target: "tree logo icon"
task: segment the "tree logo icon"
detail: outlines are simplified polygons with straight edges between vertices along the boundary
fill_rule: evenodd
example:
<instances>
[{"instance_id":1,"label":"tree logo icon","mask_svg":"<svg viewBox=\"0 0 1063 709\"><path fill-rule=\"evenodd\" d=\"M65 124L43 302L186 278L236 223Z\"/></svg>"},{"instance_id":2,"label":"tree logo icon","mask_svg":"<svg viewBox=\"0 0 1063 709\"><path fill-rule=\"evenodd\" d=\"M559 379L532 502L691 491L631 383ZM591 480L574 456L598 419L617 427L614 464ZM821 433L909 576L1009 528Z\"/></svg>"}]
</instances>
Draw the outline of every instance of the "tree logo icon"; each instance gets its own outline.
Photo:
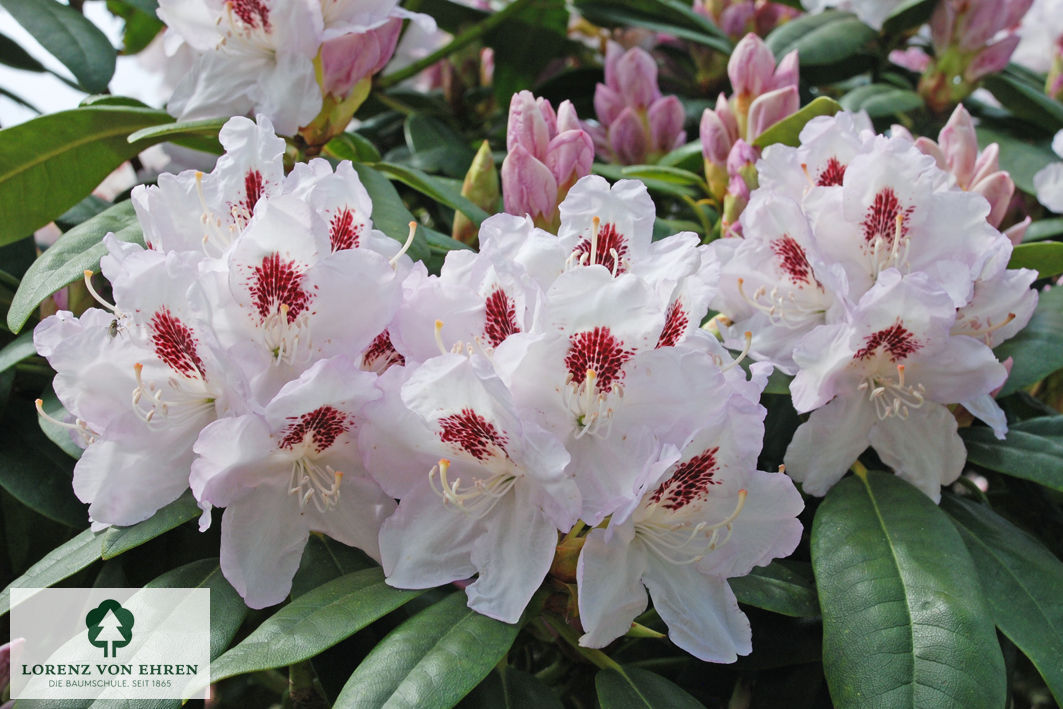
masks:
<instances>
[{"instance_id":1,"label":"tree logo icon","mask_svg":"<svg viewBox=\"0 0 1063 709\"><path fill-rule=\"evenodd\" d=\"M117 648L128 646L132 638L132 630L134 623L134 615L112 599L107 599L86 615L85 622L88 629L88 638L91 645L104 649L104 657L114 658Z\"/></svg>"}]
</instances>

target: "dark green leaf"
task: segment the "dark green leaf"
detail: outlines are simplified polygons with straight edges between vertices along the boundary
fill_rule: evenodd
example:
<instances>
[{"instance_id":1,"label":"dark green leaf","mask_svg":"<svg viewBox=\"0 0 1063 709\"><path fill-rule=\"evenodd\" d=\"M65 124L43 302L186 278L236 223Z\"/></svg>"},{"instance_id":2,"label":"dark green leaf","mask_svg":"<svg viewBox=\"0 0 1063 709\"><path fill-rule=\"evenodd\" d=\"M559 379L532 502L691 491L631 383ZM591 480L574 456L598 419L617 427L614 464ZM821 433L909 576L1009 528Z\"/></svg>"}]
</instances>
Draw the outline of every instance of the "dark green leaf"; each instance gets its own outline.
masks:
<instances>
[{"instance_id":1,"label":"dark green leaf","mask_svg":"<svg viewBox=\"0 0 1063 709\"><path fill-rule=\"evenodd\" d=\"M1040 278L1046 278L1063 273L1063 242L1042 242L1040 243L1026 243L1018 245L1014 248L1008 267L1012 269L1029 268L1037 270Z\"/></svg>"},{"instance_id":2,"label":"dark green leaf","mask_svg":"<svg viewBox=\"0 0 1063 709\"><path fill-rule=\"evenodd\" d=\"M1041 219L1031 223L1027 229L1023 237L1023 242L1034 242L1049 239L1057 238L1063 235L1063 218L1058 217L1056 218Z\"/></svg>"},{"instance_id":3,"label":"dark green leaf","mask_svg":"<svg viewBox=\"0 0 1063 709\"><path fill-rule=\"evenodd\" d=\"M161 143L161 139L170 140L177 136L205 135L210 136L216 136L229 118L216 119L212 118L171 123L156 126L152 126L135 131L128 136L127 141L132 143L144 140L150 140Z\"/></svg>"},{"instance_id":4,"label":"dark green leaf","mask_svg":"<svg viewBox=\"0 0 1063 709\"><path fill-rule=\"evenodd\" d=\"M87 523L88 515L85 506L76 499L72 487L72 474L73 462L40 431L27 402L25 410L9 410L0 425L0 485L10 494L24 504L44 516L73 528L78 528Z\"/></svg>"},{"instance_id":5,"label":"dark green leaf","mask_svg":"<svg viewBox=\"0 0 1063 709\"><path fill-rule=\"evenodd\" d=\"M373 143L366 138L354 132L341 133L330 141L323 149L331 156L340 160L349 160L353 162L377 162L381 160L381 155Z\"/></svg>"},{"instance_id":6,"label":"dark green leaf","mask_svg":"<svg viewBox=\"0 0 1063 709\"><path fill-rule=\"evenodd\" d=\"M908 0L891 12L889 16L883 22L882 31L883 35L892 35L916 28L926 23L930 18L935 8L938 4L938 0Z\"/></svg>"},{"instance_id":7,"label":"dark green leaf","mask_svg":"<svg viewBox=\"0 0 1063 709\"><path fill-rule=\"evenodd\" d=\"M86 91L100 93L105 91L114 73L116 58L114 49L105 35L79 12L54 0L0 0L0 4L48 51L67 67Z\"/></svg>"},{"instance_id":8,"label":"dark green leaf","mask_svg":"<svg viewBox=\"0 0 1063 709\"><path fill-rule=\"evenodd\" d=\"M424 592L395 589L385 584L382 570L374 568L345 575L304 594L283 607L259 626L247 638L220 657L212 664L211 675L213 681L243 673L285 666L308 659L348 637L367 625Z\"/></svg>"},{"instance_id":9,"label":"dark green leaf","mask_svg":"<svg viewBox=\"0 0 1063 709\"><path fill-rule=\"evenodd\" d=\"M442 181L419 170L389 163L376 163L372 166L379 171L392 176L400 181L434 200L463 213L478 227L490 215L461 194L460 189L455 189Z\"/></svg>"},{"instance_id":10,"label":"dark green leaf","mask_svg":"<svg viewBox=\"0 0 1063 709\"><path fill-rule=\"evenodd\" d=\"M810 581L778 562L774 562L766 567L757 567L747 576L729 579L729 584L740 602L749 605L785 615L796 617L818 617L820 612L815 589Z\"/></svg>"},{"instance_id":11,"label":"dark green leaf","mask_svg":"<svg viewBox=\"0 0 1063 709\"><path fill-rule=\"evenodd\" d=\"M997 347L994 351L1000 361L1012 356L1014 362L1010 374L999 396L1005 396L1028 386L1063 367L1063 288L1055 288L1039 294L1039 302L1033 316L1027 326L1014 337Z\"/></svg>"},{"instance_id":12,"label":"dark green leaf","mask_svg":"<svg viewBox=\"0 0 1063 709\"><path fill-rule=\"evenodd\" d=\"M409 223L416 220L406 207L398 193L388 179L379 172L365 165L355 163L354 168L373 202L372 220L375 226L390 237L402 243L406 241L409 231ZM422 260L428 257L428 248L422 228L418 228L414 241L407 254L414 260Z\"/></svg>"},{"instance_id":13,"label":"dark green leaf","mask_svg":"<svg viewBox=\"0 0 1063 709\"><path fill-rule=\"evenodd\" d=\"M656 2L652 0L615 0L611 2L603 2L599 0L576 0L575 5L583 17L596 24L613 27L638 27L663 33L709 47L726 54L731 52L732 44L723 32L708 19L693 12L689 5L683 6L675 2Z\"/></svg>"},{"instance_id":14,"label":"dark green leaf","mask_svg":"<svg viewBox=\"0 0 1063 709\"><path fill-rule=\"evenodd\" d=\"M304 550L299 567L293 580L291 596L296 598L342 575L377 566L368 556L359 550L341 543L319 533L312 533Z\"/></svg>"},{"instance_id":15,"label":"dark green leaf","mask_svg":"<svg viewBox=\"0 0 1063 709\"><path fill-rule=\"evenodd\" d=\"M801 131L810 120L818 116L827 115L833 115L843 108L831 98L822 96L815 99L795 113L769 127L752 142L754 146L761 148L778 143L795 147L800 144L799 136Z\"/></svg>"},{"instance_id":16,"label":"dark green leaf","mask_svg":"<svg viewBox=\"0 0 1063 709\"><path fill-rule=\"evenodd\" d=\"M795 48L799 53L802 77L813 82L828 80L832 81L861 73L873 63L875 54L873 47L878 35L874 30L863 23L850 13L833 10L829 10L821 13L805 15L780 25L770 33L765 42L779 60Z\"/></svg>"},{"instance_id":17,"label":"dark green leaf","mask_svg":"<svg viewBox=\"0 0 1063 709\"><path fill-rule=\"evenodd\" d=\"M831 489L815 515L810 548L823 618L823 664L834 705L839 708L974 707L999 708L1005 705L1006 680L1002 654L972 561L963 542L949 520L927 496L895 475L873 472L845 479Z\"/></svg>"},{"instance_id":18,"label":"dark green leaf","mask_svg":"<svg viewBox=\"0 0 1063 709\"><path fill-rule=\"evenodd\" d=\"M483 10L447 0L407 0L403 5L408 11L423 12L435 19L440 29L453 34L457 34L468 25L474 24L481 21L490 14Z\"/></svg>"},{"instance_id":19,"label":"dark green leaf","mask_svg":"<svg viewBox=\"0 0 1063 709\"><path fill-rule=\"evenodd\" d=\"M620 670L608 669L599 671L595 677L595 685L601 709L703 709L703 705L678 686L667 679L649 671L633 667L624 667Z\"/></svg>"},{"instance_id":20,"label":"dark green leaf","mask_svg":"<svg viewBox=\"0 0 1063 709\"><path fill-rule=\"evenodd\" d=\"M203 559L179 567L165 573L146 584L145 588L210 588L210 655L212 659L217 657L224 651L235 636L247 613L247 608L240 596L225 579L221 571L218 559Z\"/></svg>"},{"instance_id":21,"label":"dark green leaf","mask_svg":"<svg viewBox=\"0 0 1063 709\"><path fill-rule=\"evenodd\" d=\"M444 122L422 113L415 113L407 118L404 124L404 133L406 144L416 162L415 166L421 169L434 172L439 171L456 178L463 178L476 154L464 138Z\"/></svg>"},{"instance_id":22,"label":"dark green leaf","mask_svg":"<svg viewBox=\"0 0 1063 709\"><path fill-rule=\"evenodd\" d=\"M1005 72L991 75L985 78L984 85L1000 103L1007 107L1013 114L1049 132L1056 132L1063 127L1063 105L1044 94L1043 87L1034 87Z\"/></svg>"},{"instance_id":23,"label":"dark green leaf","mask_svg":"<svg viewBox=\"0 0 1063 709\"><path fill-rule=\"evenodd\" d=\"M703 179L699 174L681 168L658 165L631 165L622 168L620 172L623 176L639 179L646 179L679 185L688 185L699 186L704 192L708 193L708 188Z\"/></svg>"},{"instance_id":24,"label":"dark green leaf","mask_svg":"<svg viewBox=\"0 0 1063 709\"><path fill-rule=\"evenodd\" d=\"M100 260L107 250L102 241L106 233L113 232L119 241L143 243L142 231L137 221L132 202L126 201L109 208L100 214L65 233L35 261L24 276L7 315L7 323L12 332L18 332L40 304L57 290L83 277L84 270L98 270Z\"/></svg>"},{"instance_id":25,"label":"dark green leaf","mask_svg":"<svg viewBox=\"0 0 1063 709\"><path fill-rule=\"evenodd\" d=\"M6 216L0 224L0 244L23 238L61 214L79 201L124 161L164 138L151 139L132 144L126 141L127 136L138 129L172 121L166 112L128 107L95 105L42 116L0 131L0 212Z\"/></svg>"},{"instance_id":26,"label":"dark green leaf","mask_svg":"<svg viewBox=\"0 0 1063 709\"><path fill-rule=\"evenodd\" d=\"M45 67L41 64L28 53L16 42L5 35L0 34L0 63L22 70L37 72L42 72L46 71Z\"/></svg>"},{"instance_id":27,"label":"dark green leaf","mask_svg":"<svg viewBox=\"0 0 1063 709\"><path fill-rule=\"evenodd\" d=\"M75 442L71 435L71 430L66 426L59 423L67 420L68 414L52 390L50 385L42 395L42 407L47 417L38 415L38 424L45 435L71 458L79 459L83 451Z\"/></svg>"},{"instance_id":28,"label":"dark green leaf","mask_svg":"<svg viewBox=\"0 0 1063 709\"><path fill-rule=\"evenodd\" d=\"M676 167L692 171L699 171L703 169L704 161L701 142L698 140L679 147L663 156L657 163L659 166Z\"/></svg>"},{"instance_id":29,"label":"dark green leaf","mask_svg":"<svg viewBox=\"0 0 1063 709\"><path fill-rule=\"evenodd\" d=\"M493 672L470 694L459 704L459 709L562 709L563 705L557 696L549 687L532 675L508 666L502 666Z\"/></svg>"},{"instance_id":30,"label":"dark green leaf","mask_svg":"<svg viewBox=\"0 0 1063 709\"><path fill-rule=\"evenodd\" d=\"M8 586L0 595L0 617L10 611L10 589L15 588L41 588L48 587L86 568L99 559L99 544L95 534L87 529L49 553Z\"/></svg>"},{"instance_id":31,"label":"dark green leaf","mask_svg":"<svg viewBox=\"0 0 1063 709\"><path fill-rule=\"evenodd\" d=\"M918 110L924 106L923 100L916 92L885 83L873 83L858 87L849 92L839 100L841 105L845 110L854 112L865 111L872 119L894 116Z\"/></svg>"},{"instance_id":32,"label":"dark green leaf","mask_svg":"<svg viewBox=\"0 0 1063 709\"><path fill-rule=\"evenodd\" d=\"M9 343L0 350L0 372L7 370L23 360L36 354L36 352L33 342L33 332L27 332L19 335L16 339Z\"/></svg>"},{"instance_id":33,"label":"dark green leaf","mask_svg":"<svg viewBox=\"0 0 1063 709\"><path fill-rule=\"evenodd\" d=\"M161 535L198 516L201 511L190 491L186 491L181 497L158 510L152 517L140 523L127 527L112 527L101 535L101 557L106 560L116 557Z\"/></svg>"},{"instance_id":34,"label":"dark green leaf","mask_svg":"<svg viewBox=\"0 0 1063 709\"><path fill-rule=\"evenodd\" d=\"M997 439L988 427L973 427L960 430L966 446L969 461L991 470L1035 482L1063 492L1063 415L1029 419L1010 425L1006 438L1002 441Z\"/></svg>"},{"instance_id":35,"label":"dark green leaf","mask_svg":"<svg viewBox=\"0 0 1063 709\"><path fill-rule=\"evenodd\" d=\"M467 608L465 592L456 592L412 617L385 637L371 652L351 676L335 702L335 708L355 707L366 709L377 707L424 709L445 709L453 706L482 680L508 651L520 627L491 619Z\"/></svg>"},{"instance_id":36,"label":"dark green leaf","mask_svg":"<svg viewBox=\"0 0 1063 709\"><path fill-rule=\"evenodd\" d=\"M1026 136L1013 134L1003 129L981 125L976 128L979 145L983 148L991 143L997 143L1000 149L999 158L1000 168L1008 172L1018 188L1029 194L1036 194L1033 179L1035 174L1049 164L1060 160L1051 149L1050 143L1045 139L1032 144Z\"/></svg>"},{"instance_id":37,"label":"dark green leaf","mask_svg":"<svg viewBox=\"0 0 1063 709\"><path fill-rule=\"evenodd\" d=\"M942 504L966 543L977 568L996 625L1036 666L1058 703L1063 704L1063 608L1063 564L1040 542L984 506L955 496L946 496Z\"/></svg>"},{"instance_id":38,"label":"dark green leaf","mask_svg":"<svg viewBox=\"0 0 1063 709\"><path fill-rule=\"evenodd\" d=\"M640 176L636 178L645 184L651 191L678 196L694 197L699 193L692 186L678 183L671 177L666 180L656 177ZM624 166L595 162L592 167L592 172L603 176L612 181L625 179Z\"/></svg>"},{"instance_id":39,"label":"dark green leaf","mask_svg":"<svg viewBox=\"0 0 1063 709\"><path fill-rule=\"evenodd\" d=\"M483 42L494 50L494 70L491 85L497 104L507 107L513 94L522 89L532 88L538 78L557 57L577 55L583 48L567 37L568 10L564 0L532 0L529 4L506 18L505 22L495 26L484 35Z\"/></svg>"},{"instance_id":40,"label":"dark green leaf","mask_svg":"<svg viewBox=\"0 0 1063 709\"><path fill-rule=\"evenodd\" d=\"M20 96L0 86L0 95L4 96L16 103L22 106L39 115L43 112L36 106Z\"/></svg>"}]
</instances>

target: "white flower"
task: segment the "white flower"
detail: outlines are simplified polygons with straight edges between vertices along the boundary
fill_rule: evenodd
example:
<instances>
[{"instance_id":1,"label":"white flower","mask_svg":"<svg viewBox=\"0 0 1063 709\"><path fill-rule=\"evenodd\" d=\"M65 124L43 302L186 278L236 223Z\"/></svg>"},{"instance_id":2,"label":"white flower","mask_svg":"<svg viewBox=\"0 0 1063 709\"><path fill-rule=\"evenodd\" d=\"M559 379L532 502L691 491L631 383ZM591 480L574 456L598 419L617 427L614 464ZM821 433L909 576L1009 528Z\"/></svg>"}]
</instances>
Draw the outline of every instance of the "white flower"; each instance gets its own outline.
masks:
<instances>
[{"instance_id":1,"label":"white flower","mask_svg":"<svg viewBox=\"0 0 1063 709\"><path fill-rule=\"evenodd\" d=\"M1055 162L1046 166L1036 173L1034 177L1034 184L1038 201L1046 207L1056 213L1063 213L1063 162ZM1052 144L1053 151L1063 159L1063 129L1054 136Z\"/></svg>"}]
</instances>

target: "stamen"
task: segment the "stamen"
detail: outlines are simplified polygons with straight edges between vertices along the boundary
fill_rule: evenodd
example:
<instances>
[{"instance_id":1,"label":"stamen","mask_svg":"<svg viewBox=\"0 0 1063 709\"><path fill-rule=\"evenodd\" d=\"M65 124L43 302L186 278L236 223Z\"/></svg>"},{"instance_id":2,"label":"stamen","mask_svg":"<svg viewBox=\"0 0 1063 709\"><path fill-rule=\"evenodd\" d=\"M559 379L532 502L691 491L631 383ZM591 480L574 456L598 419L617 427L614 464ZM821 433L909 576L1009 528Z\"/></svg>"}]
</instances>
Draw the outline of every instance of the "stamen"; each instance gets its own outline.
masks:
<instances>
[{"instance_id":1,"label":"stamen","mask_svg":"<svg viewBox=\"0 0 1063 709\"><path fill-rule=\"evenodd\" d=\"M755 309L767 315L773 323L789 328L795 328L805 326L809 317L820 316L824 311L823 306L816 304L807 304L798 301L797 294L792 290L780 290L780 286L776 286L769 292L765 285L758 288L751 296L744 291L744 278L737 278L737 286L740 296Z\"/></svg>"},{"instance_id":2,"label":"stamen","mask_svg":"<svg viewBox=\"0 0 1063 709\"><path fill-rule=\"evenodd\" d=\"M909 416L911 409L922 407L925 402L926 387L921 384L912 385L905 382L905 368L904 364L898 364L896 368L897 374L897 380L873 376L866 379L858 385L857 390L868 392L868 400L874 404L877 416L881 420L894 416L904 420Z\"/></svg>"},{"instance_id":3,"label":"stamen","mask_svg":"<svg viewBox=\"0 0 1063 709\"><path fill-rule=\"evenodd\" d=\"M734 509L725 519L713 524L703 521L691 526L690 520L677 522L658 514L657 519L636 523L636 532L645 543L664 559L677 565L685 565L698 562L710 552L728 542L733 530L732 526L744 507L748 493L746 489L740 489L737 494L738 500ZM719 530L726 528L726 536L720 541Z\"/></svg>"},{"instance_id":4,"label":"stamen","mask_svg":"<svg viewBox=\"0 0 1063 709\"><path fill-rule=\"evenodd\" d=\"M441 331L444 325L443 321L436 319L434 326L434 335L436 343L441 354L445 355L451 352L446 348L441 335Z\"/></svg>"},{"instance_id":5,"label":"stamen","mask_svg":"<svg viewBox=\"0 0 1063 709\"><path fill-rule=\"evenodd\" d=\"M411 220L408 225L409 227L409 233L407 238L401 249L389 260L389 263L393 269L397 269L397 265L400 258L405 255L412 245L415 235L417 226L417 222Z\"/></svg>"},{"instance_id":6,"label":"stamen","mask_svg":"<svg viewBox=\"0 0 1063 709\"><path fill-rule=\"evenodd\" d=\"M1006 326L1017 317L1015 313L1008 313L1006 318L1002 322L992 325L987 318L987 326L983 328L970 327L966 329L961 329L953 330L952 334L957 335L966 335L974 337L983 337L987 346L991 346L990 334Z\"/></svg>"},{"instance_id":7,"label":"stamen","mask_svg":"<svg viewBox=\"0 0 1063 709\"><path fill-rule=\"evenodd\" d=\"M143 365L135 362L134 367L136 386L131 393L131 402L133 410L142 421L157 429L170 425L179 425L192 419L197 419L214 412L214 400L202 379L195 379L171 377L167 379L171 399L164 398L164 391L152 383L145 383L143 379Z\"/></svg>"},{"instance_id":8,"label":"stamen","mask_svg":"<svg viewBox=\"0 0 1063 709\"><path fill-rule=\"evenodd\" d=\"M118 314L117 306L106 301L97 291L92 284L91 280L94 274L92 270L87 269L83 271L84 280L86 288L92 297L101 305L108 310L116 314Z\"/></svg>"},{"instance_id":9,"label":"stamen","mask_svg":"<svg viewBox=\"0 0 1063 709\"><path fill-rule=\"evenodd\" d=\"M35 405L38 415L56 426L71 430L79 434L82 438L87 446L95 442L98 438L98 434L88 427L87 422L79 418L75 418L74 423L70 423L57 419L46 412L43 407L43 400L39 398L35 400Z\"/></svg>"},{"instance_id":10,"label":"stamen","mask_svg":"<svg viewBox=\"0 0 1063 709\"><path fill-rule=\"evenodd\" d=\"M592 218L592 229L590 255L589 262L593 264L597 262L597 254L598 240L600 228L600 219L597 215Z\"/></svg>"},{"instance_id":11,"label":"stamen","mask_svg":"<svg viewBox=\"0 0 1063 709\"><path fill-rule=\"evenodd\" d=\"M486 480L478 479L471 485L461 489L461 478L455 478L452 483L448 478L451 461L443 457L429 472L429 481L434 492L443 499L444 504L452 504L464 512L474 517L483 517L510 491L518 477L510 473L499 473Z\"/></svg>"},{"instance_id":12,"label":"stamen","mask_svg":"<svg viewBox=\"0 0 1063 709\"><path fill-rule=\"evenodd\" d=\"M745 342L743 348L738 355L729 363L720 368L723 373L724 372L728 371L741 363L748 355L751 349L752 335L752 331L747 331L743 333Z\"/></svg>"},{"instance_id":13,"label":"stamen","mask_svg":"<svg viewBox=\"0 0 1063 709\"><path fill-rule=\"evenodd\" d=\"M293 462L289 491L289 495L298 495L300 511L311 501L319 512L325 512L337 506L340 496L340 487L344 474L328 465L323 466L306 457L300 457Z\"/></svg>"}]
</instances>

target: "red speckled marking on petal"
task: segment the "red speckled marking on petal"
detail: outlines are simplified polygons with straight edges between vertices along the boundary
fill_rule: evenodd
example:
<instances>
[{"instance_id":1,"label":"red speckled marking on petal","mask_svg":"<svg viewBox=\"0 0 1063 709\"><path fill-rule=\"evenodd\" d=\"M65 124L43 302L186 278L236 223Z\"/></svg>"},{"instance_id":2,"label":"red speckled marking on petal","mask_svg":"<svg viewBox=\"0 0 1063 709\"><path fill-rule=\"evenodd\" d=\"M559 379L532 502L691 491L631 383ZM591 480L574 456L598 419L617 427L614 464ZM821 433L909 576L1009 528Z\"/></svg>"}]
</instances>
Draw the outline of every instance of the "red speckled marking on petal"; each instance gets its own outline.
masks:
<instances>
[{"instance_id":1,"label":"red speckled marking on petal","mask_svg":"<svg viewBox=\"0 0 1063 709\"><path fill-rule=\"evenodd\" d=\"M185 325L164 306L153 315L150 321L151 339L156 355L173 370L185 376L203 376L203 363L197 352L197 339L191 330Z\"/></svg>"},{"instance_id":2,"label":"red speckled marking on petal","mask_svg":"<svg viewBox=\"0 0 1063 709\"><path fill-rule=\"evenodd\" d=\"M586 378L588 370L594 370L596 377L596 388L599 393L609 393L616 383L623 379L624 373L622 369L625 362L633 356L634 350L624 349L621 342L614 337L608 327L597 327L590 331L580 332L570 337L570 346L564 362L573 382L583 382Z\"/></svg>"},{"instance_id":3,"label":"red speckled marking on petal","mask_svg":"<svg viewBox=\"0 0 1063 709\"><path fill-rule=\"evenodd\" d=\"M253 214L254 207L264 194L265 186L264 180L261 174L258 170L252 169L246 174L244 182L245 194L244 200L240 203L247 211L248 216Z\"/></svg>"},{"instance_id":4,"label":"red speckled marking on petal","mask_svg":"<svg viewBox=\"0 0 1063 709\"><path fill-rule=\"evenodd\" d=\"M797 241L785 233L781 238L770 241L770 248L777 257L780 268L787 273L794 284L813 283L812 270L805 251Z\"/></svg>"},{"instance_id":5,"label":"red speckled marking on petal","mask_svg":"<svg viewBox=\"0 0 1063 709\"><path fill-rule=\"evenodd\" d=\"M330 241L333 252L359 247L362 224L354 225L354 214L350 209L345 207L337 212L330 221Z\"/></svg>"},{"instance_id":6,"label":"red speckled marking on petal","mask_svg":"<svg viewBox=\"0 0 1063 709\"><path fill-rule=\"evenodd\" d=\"M888 245L892 247L897 227L896 223L897 217L901 216L901 236L907 235L909 229L908 224L913 208L903 208L892 188L886 187L877 193L861 224L863 228L865 241L870 244L880 235Z\"/></svg>"},{"instance_id":7,"label":"red speckled marking on petal","mask_svg":"<svg viewBox=\"0 0 1063 709\"><path fill-rule=\"evenodd\" d=\"M303 289L302 284L303 270L293 261L283 260L278 253L272 253L264 258L260 266L254 268L249 286L251 297L260 316L265 319L278 310L282 304L288 307L287 320L290 324L311 302L312 296Z\"/></svg>"},{"instance_id":8,"label":"red speckled marking on petal","mask_svg":"<svg viewBox=\"0 0 1063 709\"><path fill-rule=\"evenodd\" d=\"M599 231L593 264L589 261L592 249L591 241L586 239L579 243L572 253L577 254L577 260L586 255L588 261L586 265L596 264L605 266L612 273L618 275L626 271L623 262L628 250L625 236L618 231L612 222L601 226ZM615 259L611 251L615 250L616 254Z\"/></svg>"},{"instance_id":9,"label":"red speckled marking on petal","mask_svg":"<svg viewBox=\"0 0 1063 709\"><path fill-rule=\"evenodd\" d=\"M676 345L686 332L689 324L689 318L683 309L680 301L676 300L671 304L666 318L666 322L655 348L667 347Z\"/></svg>"},{"instance_id":10,"label":"red speckled marking on petal","mask_svg":"<svg viewBox=\"0 0 1063 709\"><path fill-rule=\"evenodd\" d=\"M269 19L269 9L266 3L261 0L229 0L228 3L232 10L243 23L249 27L254 28L259 27L267 32L271 32L271 27Z\"/></svg>"},{"instance_id":11,"label":"red speckled marking on petal","mask_svg":"<svg viewBox=\"0 0 1063 709\"><path fill-rule=\"evenodd\" d=\"M649 498L651 503L659 504L669 510L676 511L696 500L706 498L709 486L721 483L713 478L718 468L716 457L719 447L713 447L677 466L672 476L662 484L657 489Z\"/></svg>"},{"instance_id":12,"label":"red speckled marking on petal","mask_svg":"<svg viewBox=\"0 0 1063 709\"><path fill-rule=\"evenodd\" d=\"M440 438L443 442L456 444L460 448L482 462L494 454L494 449L500 450L504 455L508 455L505 448L508 439L504 433L498 431L495 426L470 408L465 408L460 412L440 419Z\"/></svg>"},{"instance_id":13,"label":"red speckled marking on petal","mask_svg":"<svg viewBox=\"0 0 1063 709\"><path fill-rule=\"evenodd\" d=\"M841 163L836 157L832 156L827 162L825 167L819 174L816 181L817 186L838 186L842 185L845 172L847 166Z\"/></svg>"},{"instance_id":14,"label":"red speckled marking on petal","mask_svg":"<svg viewBox=\"0 0 1063 709\"><path fill-rule=\"evenodd\" d=\"M516 320L516 307L514 301L506 294L502 288L496 288L487 298L485 302L485 321L484 336L492 347L497 346L508 337L522 331Z\"/></svg>"},{"instance_id":15,"label":"red speckled marking on petal","mask_svg":"<svg viewBox=\"0 0 1063 709\"><path fill-rule=\"evenodd\" d=\"M316 452L320 453L332 446L336 438L349 430L352 422L347 414L332 406L326 405L299 416L288 417L289 424L284 431L285 434L279 445L281 448L290 449L299 444L309 435Z\"/></svg>"},{"instance_id":16,"label":"red speckled marking on petal","mask_svg":"<svg viewBox=\"0 0 1063 709\"><path fill-rule=\"evenodd\" d=\"M363 369L382 372L393 364L405 365L405 357L396 351L391 340L389 331L386 329L376 336L363 355Z\"/></svg>"},{"instance_id":17,"label":"red speckled marking on petal","mask_svg":"<svg viewBox=\"0 0 1063 709\"><path fill-rule=\"evenodd\" d=\"M865 345L855 353L854 360L870 359L881 348L887 352L890 361L895 362L906 358L920 349L922 345L911 332L904 327L899 319L895 324L885 329L872 333L865 338Z\"/></svg>"}]
</instances>

